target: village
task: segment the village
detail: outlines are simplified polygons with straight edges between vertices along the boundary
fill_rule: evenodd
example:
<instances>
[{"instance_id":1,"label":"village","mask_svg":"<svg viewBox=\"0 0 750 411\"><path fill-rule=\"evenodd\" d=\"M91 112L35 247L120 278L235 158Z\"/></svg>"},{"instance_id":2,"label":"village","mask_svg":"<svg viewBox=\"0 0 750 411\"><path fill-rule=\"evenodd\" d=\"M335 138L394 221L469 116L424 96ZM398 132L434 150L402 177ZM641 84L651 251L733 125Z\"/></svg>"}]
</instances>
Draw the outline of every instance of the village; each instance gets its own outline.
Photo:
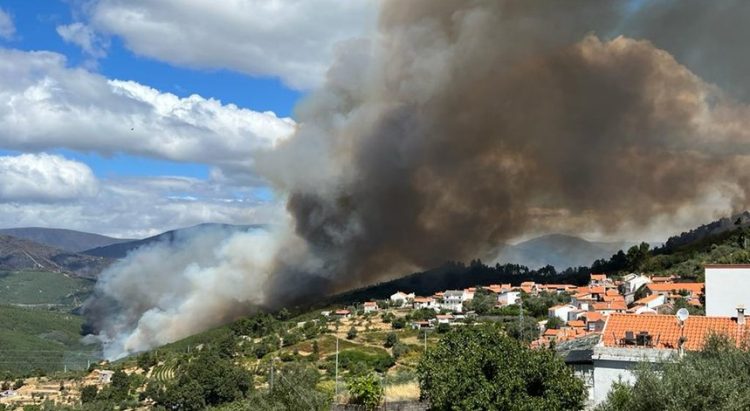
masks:
<instances>
[{"instance_id":1,"label":"village","mask_svg":"<svg viewBox=\"0 0 750 411\"><path fill-rule=\"evenodd\" d=\"M519 322L524 316L523 301L544 296L556 296L565 303L548 306L546 318L537 320L538 336L529 343L532 348L554 348L585 382L591 407L603 401L616 381L634 381L632 370L641 361L662 362L688 351L700 351L710 334L726 335L740 346L750 334L745 319L744 308L750 301L750 265L705 265L705 282L683 282L679 275L651 276L644 274L629 274L619 278L611 278L603 274L592 274L588 285L523 283L517 284L489 284L458 290L445 290L429 296L419 296L408 290L399 291L382 301L366 301L361 304L361 313L369 314L394 310L408 314L432 310L436 314L427 320L422 314L408 322L409 327L427 332L435 329L469 325L493 317L480 315L471 309L477 295L491 296L495 309L508 312L510 307L517 308ZM322 314L349 321L356 313L349 309L340 309Z\"/></svg>"}]
</instances>

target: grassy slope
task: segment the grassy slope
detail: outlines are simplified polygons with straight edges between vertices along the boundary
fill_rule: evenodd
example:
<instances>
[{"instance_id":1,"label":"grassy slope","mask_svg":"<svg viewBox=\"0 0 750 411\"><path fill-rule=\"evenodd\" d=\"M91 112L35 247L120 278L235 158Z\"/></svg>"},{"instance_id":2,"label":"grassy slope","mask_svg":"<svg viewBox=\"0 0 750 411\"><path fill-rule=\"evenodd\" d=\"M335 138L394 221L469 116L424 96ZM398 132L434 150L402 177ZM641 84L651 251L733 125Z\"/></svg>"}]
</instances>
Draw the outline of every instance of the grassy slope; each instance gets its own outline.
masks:
<instances>
[{"instance_id":1,"label":"grassy slope","mask_svg":"<svg viewBox=\"0 0 750 411\"><path fill-rule=\"evenodd\" d=\"M95 282L79 278L73 278L60 273L42 272L24 272L6 272L0 273L0 302L7 304L40 305L59 305L74 308L76 300L81 302L92 290Z\"/></svg>"},{"instance_id":2,"label":"grassy slope","mask_svg":"<svg viewBox=\"0 0 750 411\"><path fill-rule=\"evenodd\" d=\"M27 372L37 369L48 371L61 369L65 364L70 368L86 367L86 360L92 357L86 353L92 351L92 347L84 345L80 342L79 332L82 321L81 317L71 314L39 309L33 309L4 305L0 305L0 370L9 370L15 372Z\"/></svg>"}]
</instances>

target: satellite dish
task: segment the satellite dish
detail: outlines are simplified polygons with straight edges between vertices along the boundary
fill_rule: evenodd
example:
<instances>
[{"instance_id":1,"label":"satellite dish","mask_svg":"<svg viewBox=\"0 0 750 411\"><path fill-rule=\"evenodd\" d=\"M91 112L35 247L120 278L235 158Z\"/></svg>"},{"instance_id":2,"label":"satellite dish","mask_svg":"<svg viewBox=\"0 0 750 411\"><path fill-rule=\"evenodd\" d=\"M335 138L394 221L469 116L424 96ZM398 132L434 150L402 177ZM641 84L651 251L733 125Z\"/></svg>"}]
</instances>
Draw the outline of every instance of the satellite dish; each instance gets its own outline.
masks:
<instances>
[{"instance_id":1,"label":"satellite dish","mask_svg":"<svg viewBox=\"0 0 750 411\"><path fill-rule=\"evenodd\" d=\"M689 316L689 312L686 308L682 308L677 311L676 316L677 317L679 321L683 322L687 320Z\"/></svg>"}]
</instances>

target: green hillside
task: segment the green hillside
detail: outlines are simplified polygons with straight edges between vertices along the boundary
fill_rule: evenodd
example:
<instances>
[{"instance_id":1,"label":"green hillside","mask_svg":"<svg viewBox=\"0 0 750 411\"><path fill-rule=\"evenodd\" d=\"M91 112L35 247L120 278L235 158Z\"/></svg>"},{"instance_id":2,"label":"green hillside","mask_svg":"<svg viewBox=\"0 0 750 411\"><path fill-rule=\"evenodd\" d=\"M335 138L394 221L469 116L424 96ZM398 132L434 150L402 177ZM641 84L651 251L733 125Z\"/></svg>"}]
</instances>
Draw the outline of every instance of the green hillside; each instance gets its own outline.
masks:
<instances>
[{"instance_id":1,"label":"green hillside","mask_svg":"<svg viewBox=\"0 0 750 411\"><path fill-rule=\"evenodd\" d=\"M0 305L0 320L2 324L0 328L0 372L7 371L14 373L29 373L37 371L48 371L65 369L79 369L87 367L87 361L96 358L92 353L97 347L88 346L81 343L79 333L82 322L82 317L71 314L41 309L35 309L6 305Z\"/></svg>"},{"instance_id":2,"label":"green hillside","mask_svg":"<svg viewBox=\"0 0 750 411\"><path fill-rule=\"evenodd\" d=\"M608 260L597 260L592 266L592 271L613 274L617 274L629 272L644 272L652 274L677 274L683 278L704 281L704 265L709 264L745 264L750 263L750 228L740 227L735 229L699 238L689 242L681 242L679 237L672 237L667 245L653 249L644 243L639 246L633 246L627 252L621 251L613 256ZM669 245L671 243L678 243L678 246Z\"/></svg>"},{"instance_id":3,"label":"green hillside","mask_svg":"<svg viewBox=\"0 0 750 411\"><path fill-rule=\"evenodd\" d=\"M28 306L40 305L49 306L58 306L64 308L73 308L86 298L93 289L94 281L79 278L75 278L61 273L25 271L18 272L0 272L0 302L7 304L16 304Z\"/></svg>"}]
</instances>

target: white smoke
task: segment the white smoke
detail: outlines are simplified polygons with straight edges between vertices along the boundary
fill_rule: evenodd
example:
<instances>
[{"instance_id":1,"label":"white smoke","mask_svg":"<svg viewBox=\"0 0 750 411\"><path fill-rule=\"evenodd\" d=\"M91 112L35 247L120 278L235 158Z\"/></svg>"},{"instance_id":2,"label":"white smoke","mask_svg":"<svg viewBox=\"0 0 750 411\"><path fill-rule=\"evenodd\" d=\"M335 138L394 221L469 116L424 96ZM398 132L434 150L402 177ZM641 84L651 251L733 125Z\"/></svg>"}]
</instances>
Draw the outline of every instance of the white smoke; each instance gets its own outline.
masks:
<instances>
[{"instance_id":1,"label":"white smoke","mask_svg":"<svg viewBox=\"0 0 750 411\"><path fill-rule=\"evenodd\" d=\"M97 298L106 300L110 307L96 307L107 314L102 317L101 332L97 337L103 344L105 357L112 359L174 341L230 320L255 307L266 304L264 289L273 270L275 256L280 252L282 244L288 243L288 232L284 225L245 232L232 232L219 228L207 228L185 235L178 234L172 243L162 242L138 249L103 272L96 286Z\"/></svg>"}]
</instances>

